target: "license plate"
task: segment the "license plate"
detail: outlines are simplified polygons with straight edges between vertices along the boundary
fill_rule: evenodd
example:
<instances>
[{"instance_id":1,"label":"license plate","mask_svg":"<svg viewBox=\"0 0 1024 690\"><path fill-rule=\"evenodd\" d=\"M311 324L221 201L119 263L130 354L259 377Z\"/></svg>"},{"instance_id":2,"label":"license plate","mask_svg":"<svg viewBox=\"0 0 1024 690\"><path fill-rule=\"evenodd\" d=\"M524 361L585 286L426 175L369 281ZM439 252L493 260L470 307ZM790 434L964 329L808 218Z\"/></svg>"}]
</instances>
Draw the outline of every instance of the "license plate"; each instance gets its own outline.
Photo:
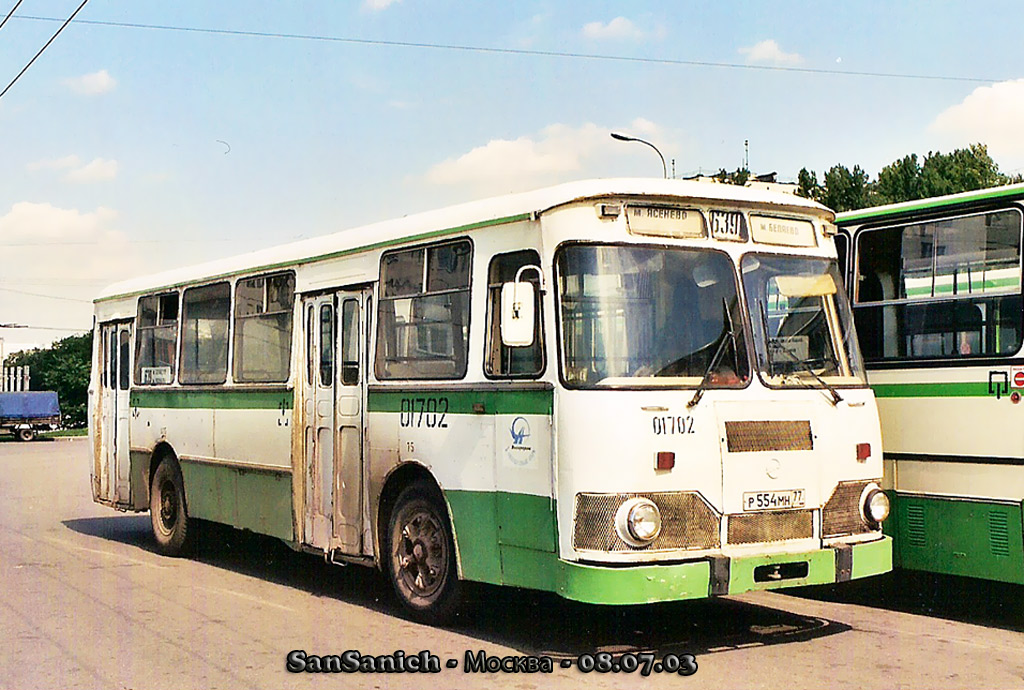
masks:
<instances>
[{"instance_id":1,"label":"license plate","mask_svg":"<svg viewBox=\"0 0 1024 690\"><path fill-rule=\"evenodd\" d=\"M802 489L792 490L753 492L744 492L743 497L743 511L778 510L803 507L805 503L805 491Z\"/></svg>"}]
</instances>

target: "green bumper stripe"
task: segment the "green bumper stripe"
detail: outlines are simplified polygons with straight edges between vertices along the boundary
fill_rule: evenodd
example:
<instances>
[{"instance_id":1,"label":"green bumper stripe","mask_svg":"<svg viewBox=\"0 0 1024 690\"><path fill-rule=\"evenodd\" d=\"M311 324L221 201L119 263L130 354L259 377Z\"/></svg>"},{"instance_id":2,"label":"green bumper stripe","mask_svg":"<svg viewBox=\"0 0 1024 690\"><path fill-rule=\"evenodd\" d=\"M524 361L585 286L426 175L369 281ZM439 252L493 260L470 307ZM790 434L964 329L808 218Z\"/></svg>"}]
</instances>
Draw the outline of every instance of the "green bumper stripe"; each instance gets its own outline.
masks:
<instances>
[{"instance_id":1,"label":"green bumper stripe","mask_svg":"<svg viewBox=\"0 0 1024 690\"><path fill-rule=\"evenodd\" d=\"M924 398L947 397L987 397L991 395L988 384L984 382L966 382L962 383L932 383L910 384L875 384L871 386L877 398Z\"/></svg>"},{"instance_id":2,"label":"green bumper stripe","mask_svg":"<svg viewBox=\"0 0 1024 690\"><path fill-rule=\"evenodd\" d=\"M852 579L856 579L884 573L892 570L893 558L893 541L889 536L877 541L853 546L853 558L851 575Z\"/></svg>"},{"instance_id":3,"label":"green bumper stripe","mask_svg":"<svg viewBox=\"0 0 1024 690\"><path fill-rule=\"evenodd\" d=\"M835 581L835 552L829 549L797 554L776 554L730 559L730 579L727 592L734 594L755 590L772 589L783 587L799 586L831 583ZM803 562L808 563L808 573L806 577L766 582L756 582L754 577L756 568L761 566Z\"/></svg>"},{"instance_id":4,"label":"green bumper stripe","mask_svg":"<svg viewBox=\"0 0 1024 690\"><path fill-rule=\"evenodd\" d=\"M557 593L569 599L598 604L639 604L708 597L710 592L710 563L706 561L667 565L646 565L615 567L587 565L559 560ZM736 594L747 591L830 583L835 582L836 572L835 550L827 548L803 553L735 558L730 561L729 594ZM852 578L858 578L888 572L892 565L892 541L887 537L873 542L852 545ZM808 562L808 577L767 583L754 581L754 571L757 566L796 562Z\"/></svg>"},{"instance_id":5,"label":"green bumper stripe","mask_svg":"<svg viewBox=\"0 0 1024 690\"><path fill-rule=\"evenodd\" d=\"M266 390L253 391L230 389L191 390L132 390L130 401L131 407L181 409L267 409L290 410L294 407L294 393L290 390L264 391Z\"/></svg>"},{"instance_id":6,"label":"green bumper stripe","mask_svg":"<svg viewBox=\"0 0 1024 690\"><path fill-rule=\"evenodd\" d=\"M559 577L557 593L568 599L595 604L638 604L708 597L710 589L710 564L706 561L672 565L637 566L617 568L603 567L560 561L558 571Z\"/></svg>"},{"instance_id":7,"label":"green bumper stripe","mask_svg":"<svg viewBox=\"0 0 1024 690\"><path fill-rule=\"evenodd\" d=\"M430 405L429 412L435 412L436 403L426 403L427 400L447 400L447 414L478 414L497 415L520 414L551 415L553 411L553 390L510 390L506 391L490 390L481 391L435 390L414 390L390 392L371 391L368 396L368 408L370 412L387 412L396 413L405 411L420 412L422 406Z\"/></svg>"}]
</instances>

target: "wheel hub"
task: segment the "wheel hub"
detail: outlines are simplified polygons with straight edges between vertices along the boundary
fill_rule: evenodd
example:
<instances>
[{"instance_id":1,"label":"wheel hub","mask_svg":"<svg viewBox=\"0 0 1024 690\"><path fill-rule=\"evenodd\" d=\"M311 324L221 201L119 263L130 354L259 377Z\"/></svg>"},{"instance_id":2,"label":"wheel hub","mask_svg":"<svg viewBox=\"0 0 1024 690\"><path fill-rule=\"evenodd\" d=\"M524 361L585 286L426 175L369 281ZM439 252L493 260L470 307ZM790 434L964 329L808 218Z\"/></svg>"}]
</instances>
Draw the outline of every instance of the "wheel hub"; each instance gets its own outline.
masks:
<instances>
[{"instance_id":1,"label":"wheel hub","mask_svg":"<svg viewBox=\"0 0 1024 690\"><path fill-rule=\"evenodd\" d=\"M396 558L402 581L417 596L429 596L435 592L443 581L443 573L447 558L442 528L436 517L426 512L417 512L401 524L400 538L396 540Z\"/></svg>"}]
</instances>

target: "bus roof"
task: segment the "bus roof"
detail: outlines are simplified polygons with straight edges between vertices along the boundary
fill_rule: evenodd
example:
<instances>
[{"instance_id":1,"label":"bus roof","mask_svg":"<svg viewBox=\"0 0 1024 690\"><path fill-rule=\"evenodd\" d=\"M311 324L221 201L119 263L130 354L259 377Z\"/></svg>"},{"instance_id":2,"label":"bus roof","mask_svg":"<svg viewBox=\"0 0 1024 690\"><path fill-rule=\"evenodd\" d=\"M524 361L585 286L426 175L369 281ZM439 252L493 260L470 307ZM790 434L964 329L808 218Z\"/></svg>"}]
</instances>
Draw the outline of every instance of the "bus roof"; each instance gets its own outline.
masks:
<instances>
[{"instance_id":1,"label":"bus roof","mask_svg":"<svg viewBox=\"0 0 1024 690\"><path fill-rule=\"evenodd\" d=\"M528 219L563 205L591 198L616 197L678 197L697 202L728 202L759 205L783 211L813 213L831 221L833 214L828 208L811 200L793 195L726 184L680 180L640 178L620 178L577 181L528 192L513 194L471 202L349 229L330 234L119 282L105 288L94 300L98 302L166 288L170 289L193 282L258 271L272 270L392 245Z\"/></svg>"},{"instance_id":2,"label":"bus roof","mask_svg":"<svg viewBox=\"0 0 1024 690\"><path fill-rule=\"evenodd\" d=\"M1024 198L1024 184L1010 185L904 202L839 213L836 217L836 224L849 224L856 221L862 222L911 213L924 210L964 206L996 200L1004 200Z\"/></svg>"}]
</instances>

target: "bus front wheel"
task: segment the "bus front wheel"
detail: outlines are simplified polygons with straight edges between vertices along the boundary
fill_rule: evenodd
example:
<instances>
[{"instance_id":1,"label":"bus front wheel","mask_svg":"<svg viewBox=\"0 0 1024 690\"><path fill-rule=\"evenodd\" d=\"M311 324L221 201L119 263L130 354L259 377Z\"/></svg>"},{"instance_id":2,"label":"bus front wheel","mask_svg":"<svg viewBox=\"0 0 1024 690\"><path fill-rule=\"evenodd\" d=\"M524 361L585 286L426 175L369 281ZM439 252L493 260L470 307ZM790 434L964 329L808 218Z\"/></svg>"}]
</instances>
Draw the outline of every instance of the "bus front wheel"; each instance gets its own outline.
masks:
<instances>
[{"instance_id":1,"label":"bus front wheel","mask_svg":"<svg viewBox=\"0 0 1024 690\"><path fill-rule=\"evenodd\" d=\"M160 463L153 477L150 494L150 508L152 525L158 551L164 555L175 556L185 553L191 545L193 526L188 516L182 474L178 464L173 457L166 457Z\"/></svg>"},{"instance_id":2,"label":"bus front wheel","mask_svg":"<svg viewBox=\"0 0 1024 690\"><path fill-rule=\"evenodd\" d=\"M453 537L444 503L436 489L423 482L417 482L407 487L399 494L389 519L386 567L393 587L402 605L418 621L433 624L445 623L453 616L461 604L462 588L458 578Z\"/></svg>"}]
</instances>

